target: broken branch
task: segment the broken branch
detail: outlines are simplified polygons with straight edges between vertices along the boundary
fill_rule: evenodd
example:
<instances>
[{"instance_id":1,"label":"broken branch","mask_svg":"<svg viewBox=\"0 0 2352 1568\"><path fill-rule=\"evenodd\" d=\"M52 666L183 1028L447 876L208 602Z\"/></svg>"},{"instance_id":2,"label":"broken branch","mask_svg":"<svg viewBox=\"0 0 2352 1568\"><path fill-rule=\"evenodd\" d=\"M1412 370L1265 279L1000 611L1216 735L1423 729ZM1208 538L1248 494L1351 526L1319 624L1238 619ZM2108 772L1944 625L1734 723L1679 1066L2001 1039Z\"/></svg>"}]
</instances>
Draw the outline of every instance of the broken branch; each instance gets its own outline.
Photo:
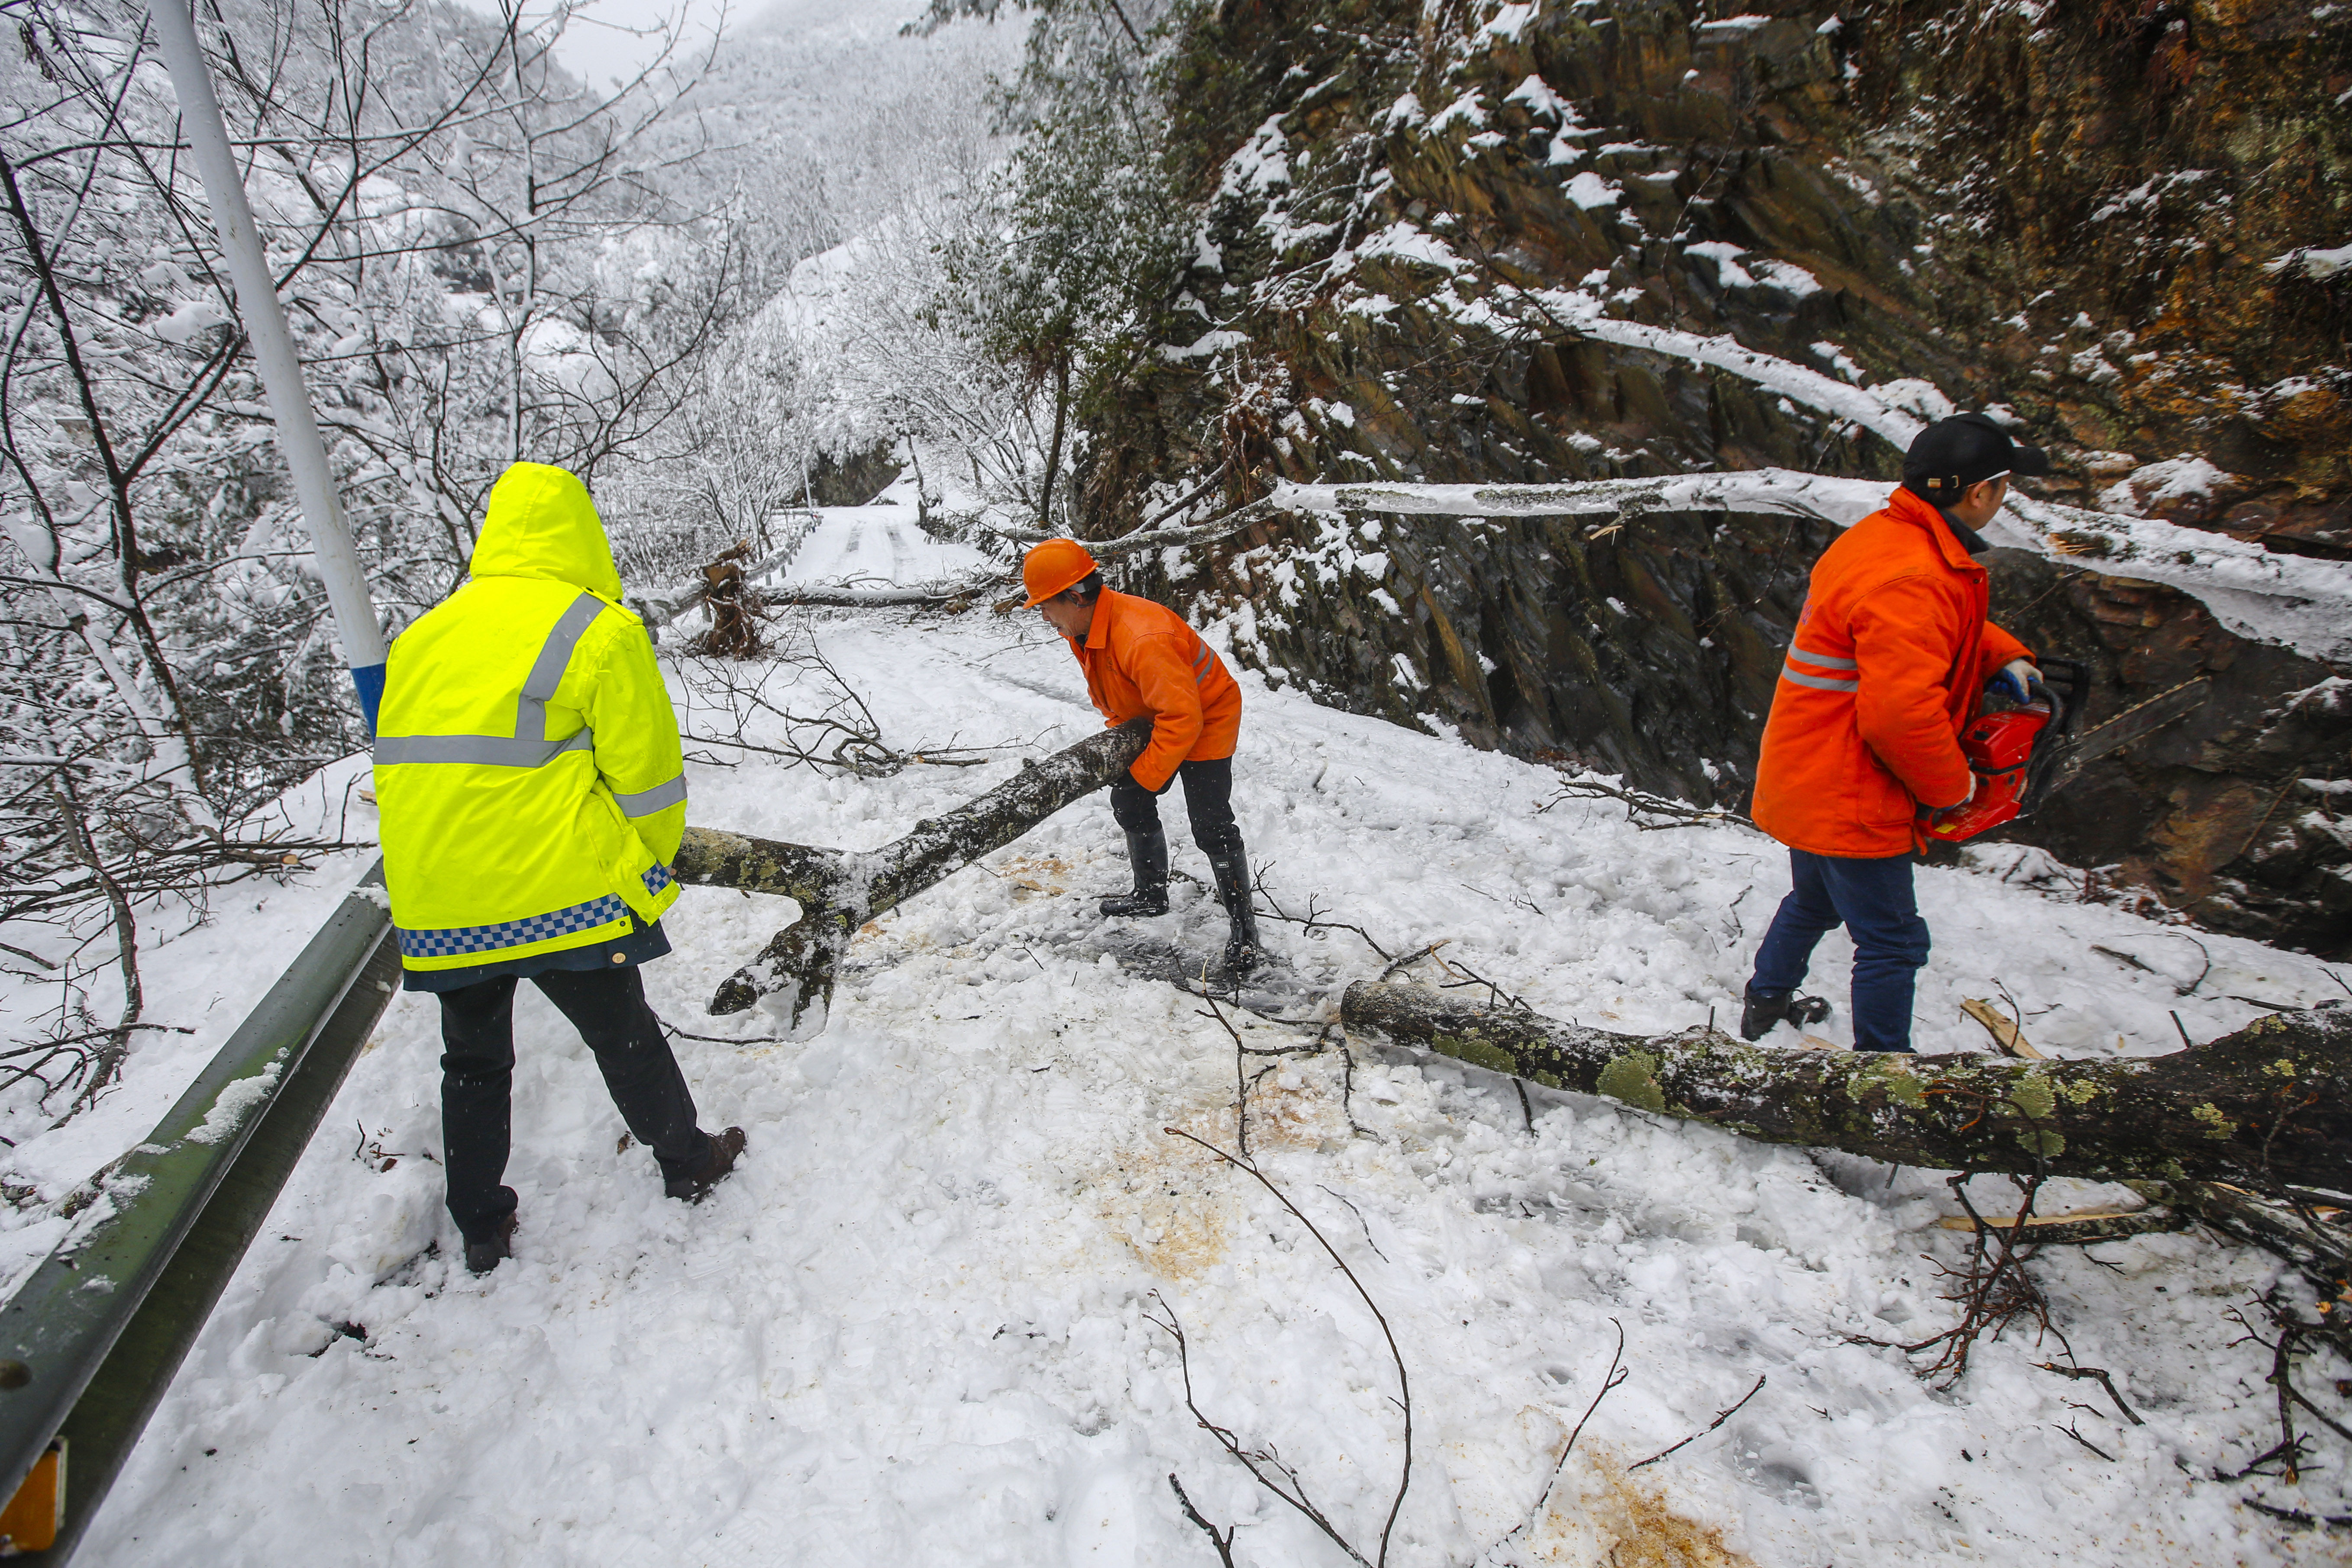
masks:
<instances>
[{"instance_id":1,"label":"broken branch","mask_svg":"<svg viewBox=\"0 0 2352 1568\"><path fill-rule=\"evenodd\" d=\"M1705 1427L1666 1448L1627 1468L1629 1472L1658 1462L1699 1438L1717 1429L1748 1403L1766 1385L1767 1375L1759 1375L1755 1383L1742 1398L1727 1408L1718 1412L1712 1421Z\"/></svg>"}]
</instances>

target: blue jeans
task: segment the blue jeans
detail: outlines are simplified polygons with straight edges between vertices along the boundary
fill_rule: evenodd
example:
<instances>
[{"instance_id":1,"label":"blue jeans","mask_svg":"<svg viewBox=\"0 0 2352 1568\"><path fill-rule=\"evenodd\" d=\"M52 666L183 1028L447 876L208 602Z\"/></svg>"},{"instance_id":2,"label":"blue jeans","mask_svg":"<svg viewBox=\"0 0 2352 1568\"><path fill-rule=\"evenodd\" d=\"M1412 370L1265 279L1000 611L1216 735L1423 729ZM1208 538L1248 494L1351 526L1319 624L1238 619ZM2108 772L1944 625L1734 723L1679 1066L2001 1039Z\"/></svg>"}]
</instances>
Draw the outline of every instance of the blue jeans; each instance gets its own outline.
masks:
<instances>
[{"instance_id":1,"label":"blue jeans","mask_svg":"<svg viewBox=\"0 0 2352 1568\"><path fill-rule=\"evenodd\" d=\"M1790 849L1793 889L1780 905L1760 946L1754 974L1747 988L1751 995L1786 997L1804 979L1811 952L1823 934L1846 925L1855 946L1850 997L1856 1050L1909 1052L1915 975L1929 955L1929 931L1916 911L1910 855L1868 859L1824 856Z\"/></svg>"}]
</instances>

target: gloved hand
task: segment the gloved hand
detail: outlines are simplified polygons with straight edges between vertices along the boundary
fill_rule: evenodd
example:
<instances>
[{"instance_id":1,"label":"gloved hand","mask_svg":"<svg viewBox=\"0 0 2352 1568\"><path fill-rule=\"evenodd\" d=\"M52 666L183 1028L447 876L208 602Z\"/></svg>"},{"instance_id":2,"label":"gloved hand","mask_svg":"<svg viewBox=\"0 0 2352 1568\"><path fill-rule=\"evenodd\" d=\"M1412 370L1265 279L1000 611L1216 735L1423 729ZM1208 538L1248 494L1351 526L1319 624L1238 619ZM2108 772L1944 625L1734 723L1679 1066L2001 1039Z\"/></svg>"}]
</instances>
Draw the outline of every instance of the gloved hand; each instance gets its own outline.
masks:
<instances>
[{"instance_id":1,"label":"gloved hand","mask_svg":"<svg viewBox=\"0 0 2352 1568\"><path fill-rule=\"evenodd\" d=\"M1932 809L1928 813L1932 818L1938 819L1961 810L1970 803L1980 784L1980 778L1972 768L1969 774L1969 792L1958 800L1944 807Z\"/></svg>"},{"instance_id":2,"label":"gloved hand","mask_svg":"<svg viewBox=\"0 0 2352 1568\"><path fill-rule=\"evenodd\" d=\"M2020 658L2008 663L1989 685L1989 689L2005 692L2021 704L2033 700L2033 689L2042 683L2042 672L2028 660Z\"/></svg>"}]
</instances>

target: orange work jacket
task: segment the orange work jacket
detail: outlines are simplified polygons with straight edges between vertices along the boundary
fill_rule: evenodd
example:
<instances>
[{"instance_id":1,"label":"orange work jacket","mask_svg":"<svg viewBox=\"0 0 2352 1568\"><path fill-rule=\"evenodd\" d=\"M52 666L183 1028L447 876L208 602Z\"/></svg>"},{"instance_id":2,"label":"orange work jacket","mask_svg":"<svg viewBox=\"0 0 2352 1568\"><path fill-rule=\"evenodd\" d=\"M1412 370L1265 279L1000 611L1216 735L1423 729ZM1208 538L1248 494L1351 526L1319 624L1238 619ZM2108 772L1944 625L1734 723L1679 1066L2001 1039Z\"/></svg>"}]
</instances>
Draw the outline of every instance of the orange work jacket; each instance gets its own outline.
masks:
<instances>
[{"instance_id":1,"label":"orange work jacket","mask_svg":"<svg viewBox=\"0 0 2352 1568\"><path fill-rule=\"evenodd\" d=\"M1759 762L1752 813L1758 826L1790 847L1839 858L1889 858L1925 845L1916 825L1919 806L1948 808L1968 798L1971 779L1958 737L1976 715L1986 681L2011 660L2032 657L2021 643L1988 622L1989 573L1968 554L1935 507L1899 488L1885 507L1853 526L1820 557L1774 695Z\"/></svg>"},{"instance_id":2,"label":"orange work jacket","mask_svg":"<svg viewBox=\"0 0 2352 1568\"><path fill-rule=\"evenodd\" d=\"M1129 770L1137 784L1155 792L1167 785L1181 762L1229 758L1235 751L1242 705L1240 688L1213 651L1177 614L1152 601L1107 590L1099 593L1085 643L1070 642L1086 675L1089 697L1111 727L1142 716L1154 720L1150 742Z\"/></svg>"}]
</instances>

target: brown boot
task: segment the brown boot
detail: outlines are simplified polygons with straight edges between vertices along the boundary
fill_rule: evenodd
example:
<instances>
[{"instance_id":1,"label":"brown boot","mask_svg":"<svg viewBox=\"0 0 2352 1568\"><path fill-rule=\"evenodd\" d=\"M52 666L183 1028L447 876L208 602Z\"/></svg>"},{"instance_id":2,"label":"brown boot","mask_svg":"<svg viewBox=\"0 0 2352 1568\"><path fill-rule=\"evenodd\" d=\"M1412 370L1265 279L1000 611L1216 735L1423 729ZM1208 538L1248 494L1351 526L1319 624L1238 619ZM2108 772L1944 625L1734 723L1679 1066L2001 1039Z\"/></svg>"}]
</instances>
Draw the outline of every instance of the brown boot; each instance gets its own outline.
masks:
<instances>
[{"instance_id":1,"label":"brown boot","mask_svg":"<svg viewBox=\"0 0 2352 1568\"><path fill-rule=\"evenodd\" d=\"M707 1135L707 1150L701 1166L688 1173L665 1176L666 1196L690 1203L698 1203L717 1183L730 1174L747 1142L741 1127L729 1127L721 1134Z\"/></svg>"}]
</instances>

